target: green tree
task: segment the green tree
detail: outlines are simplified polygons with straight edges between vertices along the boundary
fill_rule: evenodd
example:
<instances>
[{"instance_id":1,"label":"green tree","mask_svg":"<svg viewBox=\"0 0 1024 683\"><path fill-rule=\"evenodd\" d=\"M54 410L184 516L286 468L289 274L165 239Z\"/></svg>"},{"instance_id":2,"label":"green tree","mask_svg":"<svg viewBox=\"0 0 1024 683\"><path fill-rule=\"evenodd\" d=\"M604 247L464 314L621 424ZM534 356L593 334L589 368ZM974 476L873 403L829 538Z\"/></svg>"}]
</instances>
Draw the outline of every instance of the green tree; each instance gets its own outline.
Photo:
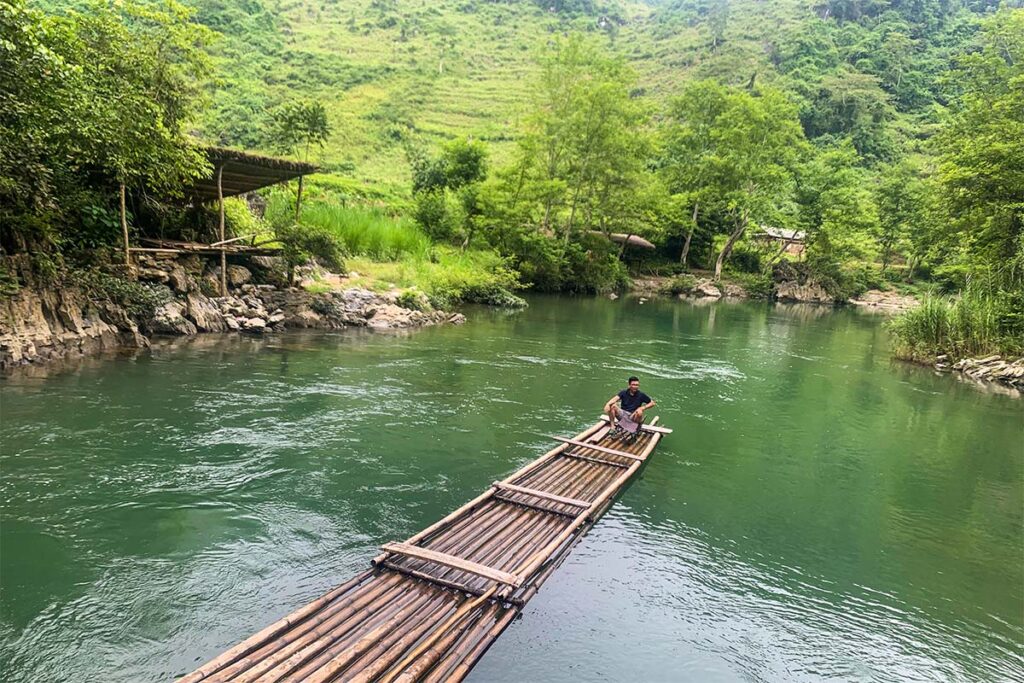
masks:
<instances>
[{"instance_id":1,"label":"green tree","mask_svg":"<svg viewBox=\"0 0 1024 683\"><path fill-rule=\"evenodd\" d=\"M184 181L206 171L206 159L187 133L202 102L201 92L210 68L204 49L212 32L192 22L192 11L172 0L158 5L130 2L89 4L87 12L70 11L58 16L30 10L22 0L0 4L0 222L5 225L3 244L14 248L74 241L84 213L112 207L117 182L161 196L177 193ZM115 223L108 232L108 240L117 236Z\"/></svg>"},{"instance_id":2,"label":"green tree","mask_svg":"<svg viewBox=\"0 0 1024 683\"><path fill-rule=\"evenodd\" d=\"M984 22L976 48L962 55L953 77L964 87L963 96L954 104L934 142L940 156L939 179L944 187L952 218L947 239L961 244L960 255L973 261L965 266L999 268L1003 264L1013 262L1021 248L1021 234L1024 221L1024 9L1003 9Z\"/></svg>"},{"instance_id":3,"label":"green tree","mask_svg":"<svg viewBox=\"0 0 1024 683\"><path fill-rule=\"evenodd\" d=\"M878 242L881 254L883 274L887 271L896 253L905 252L908 256L908 278L912 277L916 259L921 253L920 249L915 248L929 229L926 214L927 200L925 183L918 169L908 160L904 159L899 162L881 167L878 174L879 178L876 195L879 217Z\"/></svg>"},{"instance_id":4,"label":"green tree","mask_svg":"<svg viewBox=\"0 0 1024 683\"><path fill-rule=\"evenodd\" d=\"M480 184L487 176L487 148L482 142L465 139L456 139L444 145L439 155L432 158L417 156L412 159L414 196L416 201L415 216L428 235L435 239L446 240L455 236L459 237L463 249L468 247L478 229L483 208L479 196Z\"/></svg>"},{"instance_id":5,"label":"green tree","mask_svg":"<svg viewBox=\"0 0 1024 683\"><path fill-rule=\"evenodd\" d=\"M666 153L670 166L679 169L679 177L701 184L704 188L701 192L728 221L729 233L715 263L715 280L720 279L723 266L735 245L751 223L778 223L792 203L794 174L804 142L794 106L779 92L768 89L756 93L727 87L709 82L698 82L687 87L673 103L670 112L670 132Z\"/></svg>"},{"instance_id":6,"label":"green tree","mask_svg":"<svg viewBox=\"0 0 1024 683\"><path fill-rule=\"evenodd\" d=\"M879 216L871 185L871 173L859 165L860 159L852 143L848 141L816 151L802 167L798 175L797 196L799 207L800 224L807 234L808 258L825 271L834 273L845 261L871 259L875 252L875 236L879 230Z\"/></svg>"},{"instance_id":7,"label":"green tree","mask_svg":"<svg viewBox=\"0 0 1024 683\"><path fill-rule=\"evenodd\" d=\"M296 155L301 150L303 159L308 161L311 147L318 146L322 148L330 136L331 130L323 103L311 100L301 100L283 103L271 113L271 124L269 130L269 142L272 148L281 153Z\"/></svg>"}]
</instances>

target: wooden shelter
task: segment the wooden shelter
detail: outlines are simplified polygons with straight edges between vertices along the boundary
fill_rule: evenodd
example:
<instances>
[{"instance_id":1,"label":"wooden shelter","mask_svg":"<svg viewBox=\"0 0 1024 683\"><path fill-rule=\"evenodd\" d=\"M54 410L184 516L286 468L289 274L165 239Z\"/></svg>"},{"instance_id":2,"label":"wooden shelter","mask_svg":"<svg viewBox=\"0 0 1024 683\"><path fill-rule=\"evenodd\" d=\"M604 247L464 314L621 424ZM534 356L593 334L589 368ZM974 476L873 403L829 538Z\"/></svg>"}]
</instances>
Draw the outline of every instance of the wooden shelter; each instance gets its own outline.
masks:
<instances>
[{"instance_id":1,"label":"wooden shelter","mask_svg":"<svg viewBox=\"0 0 1024 683\"><path fill-rule=\"evenodd\" d=\"M607 421L601 421L571 439L554 437L560 444L447 516L403 542L387 543L368 569L181 678L178 683L281 681L442 682L462 681L500 634L504 631L581 538L643 466L667 430L657 426L655 417L635 442L625 443L612 437Z\"/></svg>"},{"instance_id":2,"label":"wooden shelter","mask_svg":"<svg viewBox=\"0 0 1024 683\"><path fill-rule=\"evenodd\" d=\"M653 243L635 234L615 233L606 233L594 230L590 233L605 236L613 242L625 246L637 247L644 249L653 250L657 247Z\"/></svg>"},{"instance_id":3,"label":"wooden shelter","mask_svg":"<svg viewBox=\"0 0 1024 683\"><path fill-rule=\"evenodd\" d=\"M766 244L777 245L781 253L786 253L795 256L802 255L806 247L806 235L804 231L786 229L769 226L761 226L759 230L753 234L753 239Z\"/></svg>"},{"instance_id":4,"label":"wooden shelter","mask_svg":"<svg viewBox=\"0 0 1024 683\"><path fill-rule=\"evenodd\" d=\"M198 178L182 190L186 201L196 204L217 201L219 212L218 242L208 244L163 240L153 248L130 248L125 206L125 188L122 183L120 191L121 219L124 240L125 262L130 263L130 252L187 252L205 254L220 254L221 296L227 294L226 261L228 252L261 255L274 251L254 245L240 244L244 236L226 239L225 232L224 198L239 195L297 178L299 182L296 205L296 222L300 218L303 183L303 176L319 171L317 165L254 154L218 147L206 147L205 152L212 169L210 175Z\"/></svg>"}]
</instances>

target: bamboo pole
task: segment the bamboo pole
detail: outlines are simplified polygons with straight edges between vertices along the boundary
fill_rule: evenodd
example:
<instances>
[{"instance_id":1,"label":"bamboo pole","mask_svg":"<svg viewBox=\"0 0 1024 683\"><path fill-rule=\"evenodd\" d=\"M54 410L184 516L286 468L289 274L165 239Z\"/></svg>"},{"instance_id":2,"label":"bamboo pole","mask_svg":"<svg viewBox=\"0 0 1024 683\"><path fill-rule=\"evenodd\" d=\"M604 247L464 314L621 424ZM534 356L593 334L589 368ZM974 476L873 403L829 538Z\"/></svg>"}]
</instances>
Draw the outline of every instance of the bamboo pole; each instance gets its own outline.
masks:
<instances>
[{"instance_id":1,"label":"bamboo pole","mask_svg":"<svg viewBox=\"0 0 1024 683\"><path fill-rule=\"evenodd\" d=\"M124 248L124 258L126 266L131 266L128 228L126 214L126 190L125 185L122 181L120 184L120 220L123 234Z\"/></svg>"},{"instance_id":2,"label":"bamboo pole","mask_svg":"<svg viewBox=\"0 0 1024 683\"><path fill-rule=\"evenodd\" d=\"M420 614L418 619L409 624L406 631L382 640L353 665L353 672L359 672L349 679L349 683L361 682L366 683L373 680L388 669L413 645L432 629L436 629L439 618L436 613Z\"/></svg>"},{"instance_id":3,"label":"bamboo pole","mask_svg":"<svg viewBox=\"0 0 1024 683\"><path fill-rule=\"evenodd\" d=\"M500 482L495 482L491 485L502 491L506 491L542 499L561 504L577 507L589 507L589 501L574 499L558 495L542 490L534 488L528 488Z\"/></svg>"},{"instance_id":4,"label":"bamboo pole","mask_svg":"<svg viewBox=\"0 0 1024 683\"><path fill-rule=\"evenodd\" d=\"M493 487L462 506L432 525L403 541L408 544L413 545L435 531L458 517L476 505L493 496L495 492ZM562 444L550 450L538 459L528 464L501 481L513 483L515 479L539 467L556 456L567 448L569 444ZM599 422L574 437L577 441L585 439L604 427L603 423ZM373 563L377 564L385 559L387 553L383 553L374 558Z\"/></svg>"},{"instance_id":5,"label":"bamboo pole","mask_svg":"<svg viewBox=\"0 0 1024 683\"><path fill-rule=\"evenodd\" d=\"M182 678L178 679L177 683L196 683L211 675L235 660L246 655L304 621L352 588L360 584L372 575L372 570L366 570L318 599L280 619Z\"/></svg>"},{"instance_id":6,"label":"bamboo pole","mask_svg":"<svg viewBox=\"0 0 1024 683\"><path fill-rule=\"evenodd\" d=\"M318 638L307 641L300 647L283 651L260 663L237 678L232 679L232 683L252 683L261 679L277 680L301 668L318 655L351 632L351 628L342 629L336 625L329 628L323 628ZM384 616L383 625L392 624L396 618L406 614L408 610L421 606L430 597L419 592L409 590L407 585L399 598L386 601L380 600L379 608L370 613L361 615L356 625L361 625L369 621L371 616Z\"/></svg>"},{"instance_id":7,"label":"bamboo pole","mask_svg":"<svg viewBox=\"0 0 1024 683\"><path fill-rule=\"evenodd\" d=\"M386 622L378 626L363 637L338 654L328 662L305 678L306 683L324 683L330 680L346 668L352 662L372 647L380 638L384 634L409 617L414 610L410 607L406 607Z\"/></svg>"},{"instance_id":8,"label":"bamboo pole","mask_svg":"<svg viewBox=\"0 0 1024 683\"><path fill-rule=\"evenodd\" d=\"M382 577L380 584L371 588L367 593L351 596L344 600L338 609L328 614L318 615L317 619L306 622L307 628L296 628L278 636L265 646L253 651L209 678L211 682L228 680L254 667L283 650L290 652L297 650L316 637L317 632L337 623L337 619L345 619L354 614L366 604L378 596L383 597L389 594L399 581L398 577Z\"/></svg>"},{"instance_id":9,"label":"bamboo pole","mask_svg":"<svg viewBox=\"0 0 1024 683\"><path fill-rule=\"evenodd\" d=\"M392 672L380 678L380 683L389 683L394 680L398 672L405 668L417 658L424 650L428 648L449 629L467 614L494 595L497 590L497 584L485 594L465 603L438 628L402 661L398 666L393 668ZM406 681L407 677L402 676L401 680Z\"/></svg>"},{"instance_id":10,"label":"bamboo pole","mask_svg":"<svg viewBox=\"0 0 1024 683\"><path fill-rule=\"evenodd\" d=\"M223 189L222 185L223 163L218 167L217 174L217 186L219 210L219 226L220 254L221 296L226 298L227 294L226 260L225 237L225 215Z\"/></svg>"},{"instance_id":11,"label":"bamboo pole","mask_svg":"<svg viewBox=\"0 0 1024 683\"><path fill-rule=\"evenodd\" d=\"M546 558L557 550L558 546L564 543L567 538L587 520L589 516L600 503L614 495L617 490L630 479L635 472L644 463L637 461L632 465L613 482L590 507L581 512L545 549L537 553L521 566L512 572L520 577L521 581L526 580L543 562ZM660 439L661 434L655 434L642 454L644 458L652 451ZM501 593L503 597L511 592L506 590ZM658 420L657 416L651 424L653 424Z\"/></svg>"},{"instance_id":12,"label":"bamboo pole","mask_svg":"<svg viewBox=\"0 0 1024 683\"><path fill-rule=\"evenodd\" d=\"M295 223L298 224L301 218L301 203L303 190L304 176L300 175L298 179L297 198L295 216Z\"/></svg>"},{"instance_id":13,"label":"bamboo pole","mask_svg":"<svg viewBox=\"0 0 1024 683\"><path fill-rule=\"evenodd\" d=\"M341 634L337 640L314 657L310 659L301 667L290 672L284 681L304 681L309 676L315 673L340 654L351 649L368 632L384 624L397 614L395 605L389 610L378 610L372 617L359 622L356 626ZM428 616L439 609L443 612L448 610L455 598L440 590L423 583L404 579L402 584L406 587L407 598L424 598L428 601L422 604L415 610L406 612L406 616L417 617ZM348 666L360 660L361 655L357 655L351 661ZM395 628L399 630L404 622L400 622ZM405 607L407 603L402 602L397 608ZM388 634L382 631L382 638ZM445 600L451 604L445 605Z\"/></svg>"}]
</instances>

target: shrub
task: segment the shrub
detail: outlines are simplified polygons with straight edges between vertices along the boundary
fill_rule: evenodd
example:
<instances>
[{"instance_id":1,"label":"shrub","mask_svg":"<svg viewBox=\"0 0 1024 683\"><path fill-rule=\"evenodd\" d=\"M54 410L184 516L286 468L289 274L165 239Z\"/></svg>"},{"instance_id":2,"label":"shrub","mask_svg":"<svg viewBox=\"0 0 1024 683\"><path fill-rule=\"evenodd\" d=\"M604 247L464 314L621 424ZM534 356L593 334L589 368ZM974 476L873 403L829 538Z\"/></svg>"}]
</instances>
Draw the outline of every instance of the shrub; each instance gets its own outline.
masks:
<instances>
[{"instance_id":1,"label":"shrub","mask_svg":"<svg viewBox=\"0 0 1024 683\"><path fill-rule=\"evenodd\" d=\"M751 298L771 298L774 287L774 284L771 277L767 274L763 273L732 273L730 277L738 284L743 287Z\"/></svg>"},{"instance_id":2,"label":"shrub","mask_svg":"<svg viewBox=\"0 0 1024 683\"><path fill-rule=\"evenodd\" d=\"M676 276L662 286L658 291L662 294L676 296L687 293L694 287L697 281L693 275L683 273Z\"/></svg>"},{"instance_id":3,"label":"shrub","mask_svg":"<svg viewBox=\"0 0 1024 683\"><path fill-rule=\"evenodd\" d=\"M171 292L166 286L144 284L97 270L87 270L83 271L73 271L68 275L69 282L80 287L90 299L109 302L124 308L129 315L138 322L143 322L152 318L159 307L174 298Z\"/></svg>"},{"instance_id":4,"label":"shrub","mask_svg":"<svg viewBox=\"0 0 1024 683\"><path fill-rule=\"evenodd\" d=\"M563 288L571 292L597 294L625 288L629 282L628 272L625 266L618 258L618 248L600 235L586 234L577 242L571 242L565 252L566 270L563 281Z\"/></svg>"},{"instance_id":5,"label":"shrub","mask_svg":"<svg viewBox=\"0 0 1024 683\"><path fill-rule=\"evenodd\" d=\"M314 258L325 267L335 272L344 272L344 247L342 241L332 232L316 225L298 224L276 229L276 234L283 247L283 255L290 268L305 263Z\"/></svg>"}]
</instances>

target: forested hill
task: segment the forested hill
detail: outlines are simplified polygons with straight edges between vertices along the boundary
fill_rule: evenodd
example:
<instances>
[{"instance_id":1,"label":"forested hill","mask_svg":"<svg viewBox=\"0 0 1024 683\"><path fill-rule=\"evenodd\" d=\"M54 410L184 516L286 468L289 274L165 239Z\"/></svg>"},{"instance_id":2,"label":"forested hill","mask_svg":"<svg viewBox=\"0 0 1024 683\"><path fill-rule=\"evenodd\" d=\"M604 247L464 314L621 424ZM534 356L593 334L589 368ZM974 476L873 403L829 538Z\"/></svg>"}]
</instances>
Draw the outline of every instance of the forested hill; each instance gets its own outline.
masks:
<instances>
[{"instance_id":1,"label":"forested hill","mask_svg":"<svg viewBox=\"0 0 1024 683\"><path fill-rule=\"evenodd\" d=\"M999 4L993 0L907 0L892 2L873 0L674 0L646 3L539 0L515 2L471 0L245 0L188 0L198 11L198 20L224 35L215 48L221 77L202 123L204 136L218 143L249 149L266 149L268 112L289 99L305 97L323 101L335 132L320 154L324 166L387 193L408 193L410 171L406 143L429 145L466 135L487 142L496 161L502 162L511 150L518 119L532 108L530 87L537 69L535 57L550 37L572 31L606 35L610 46L627 58L639 76L637 92L656 110L691 78L710 77L727 84L744 85L754 81L779 85L797 102L808 138L850 136L866 161L889 161L906 151L905 145L929 136L939 110L953 96L956 85L945 78L953 55L963 49L977 29L979 17Z\"/></svg>"}]
</instances>

